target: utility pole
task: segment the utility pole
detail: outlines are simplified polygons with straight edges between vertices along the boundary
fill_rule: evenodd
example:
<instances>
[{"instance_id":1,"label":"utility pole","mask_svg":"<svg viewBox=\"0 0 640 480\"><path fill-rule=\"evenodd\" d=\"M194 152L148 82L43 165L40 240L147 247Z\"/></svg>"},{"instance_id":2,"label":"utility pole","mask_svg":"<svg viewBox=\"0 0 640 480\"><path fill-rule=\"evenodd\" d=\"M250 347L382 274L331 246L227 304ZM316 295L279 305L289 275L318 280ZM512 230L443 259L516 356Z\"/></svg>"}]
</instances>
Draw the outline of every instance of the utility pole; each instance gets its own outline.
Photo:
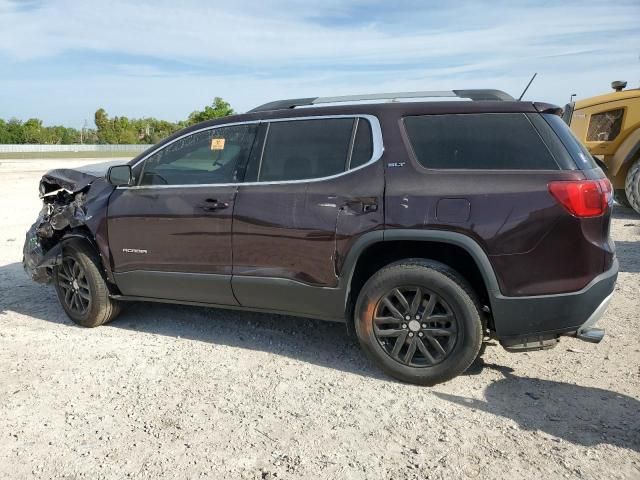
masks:
<instances>
[{"instance_id":1,"label":"utility pole","mask_svg":"<svg viewBox=\"0 0 640 480\"><path fill-rule=\"evenodd\" d=\"M80 136L80 143L83 144L84 136L85 129L87 128L87 121L85 118L83 125L81 129Z\"/></svg>"}]
</instances>

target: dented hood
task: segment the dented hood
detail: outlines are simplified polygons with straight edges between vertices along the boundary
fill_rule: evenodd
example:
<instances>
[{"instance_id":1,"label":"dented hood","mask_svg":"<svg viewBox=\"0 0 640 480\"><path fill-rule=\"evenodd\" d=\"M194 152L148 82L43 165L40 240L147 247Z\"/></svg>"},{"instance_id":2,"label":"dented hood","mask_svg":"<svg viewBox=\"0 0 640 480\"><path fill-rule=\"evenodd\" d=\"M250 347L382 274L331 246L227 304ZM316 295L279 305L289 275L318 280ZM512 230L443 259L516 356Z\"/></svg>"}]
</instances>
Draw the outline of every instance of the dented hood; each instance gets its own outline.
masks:
<instances>
[{"instance_id":1,"label":"dented hood","mask_svg":"<svg viewBox=\"0 0 640 480\"><path fill-rule=\"evenodd\" d=\"M58 186L72 192L80 191L93 182L97 178L104 178L110 166L123 164L123 161L110 161L82 166L74 168L61 168L52 170L43 175L42 180L45 183Z\"/></svg>"}]
</instances>

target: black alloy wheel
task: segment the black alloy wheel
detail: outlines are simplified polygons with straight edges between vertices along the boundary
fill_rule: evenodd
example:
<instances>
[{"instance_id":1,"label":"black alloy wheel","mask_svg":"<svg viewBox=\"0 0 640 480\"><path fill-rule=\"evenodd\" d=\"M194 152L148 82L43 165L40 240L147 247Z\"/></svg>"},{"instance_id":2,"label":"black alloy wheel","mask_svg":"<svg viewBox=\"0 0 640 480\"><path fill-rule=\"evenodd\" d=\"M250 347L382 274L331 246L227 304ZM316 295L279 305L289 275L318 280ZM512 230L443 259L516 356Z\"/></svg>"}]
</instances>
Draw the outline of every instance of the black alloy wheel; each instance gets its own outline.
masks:
<instances>
[{"instance_id":1,"label":"black alloy wheel","mask_svg":"<svg viewBox=\"0 0 640 480\"><path fill-rule=\"evenodd\" d=\"M68 256L63 258L57 276L58 287L62 290L64 303L68 310L79 315L85 315L91 307L91 294L88 281L84 269L78 261L72 257Z\"/></svg>"},{"instance_id":2,"label":"black alloy wheel","mask_svg":"<svg viewBox=\"0 0 640 480\"><path fill-rule=\"evenodd\" d=\"M377 306L375 316L373 320L375 337L389 356L401 364L413 367L430 367L444 361L453 349L457 339L458 326L455 314L445 301L434 292L419 286L396 287L381 298Z\"/></svg>"},{"instance_id":3,"label":"black alloy wheel","mask_svg":"<svg viewBox=\"0 0 640 480\"><path fill-rule=\"evenodd\" d=\"M360 344L368 356L386 373L401 381L422 385L432 385L451 379L465 371L477 357L483 340L483 328L480 306L474 291L464 277L447 265L430 259L408 258L385 266L372 275L360 290L354 310L354 326Z\"/></svg>"}]
</instances>

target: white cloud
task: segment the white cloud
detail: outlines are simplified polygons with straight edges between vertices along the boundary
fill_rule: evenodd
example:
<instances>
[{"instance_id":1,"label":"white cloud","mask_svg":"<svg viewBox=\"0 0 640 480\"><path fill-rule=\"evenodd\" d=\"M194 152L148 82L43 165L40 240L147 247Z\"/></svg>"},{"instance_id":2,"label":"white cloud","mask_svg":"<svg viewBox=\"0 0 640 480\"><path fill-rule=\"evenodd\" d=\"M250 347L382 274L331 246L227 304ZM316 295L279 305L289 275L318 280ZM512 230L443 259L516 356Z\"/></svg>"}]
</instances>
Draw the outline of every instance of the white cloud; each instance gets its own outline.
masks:
<instances>
[{"instance_id":1,"label":"white cloud","mask_svg":"<svg viewBox=\"0 0 640 480\"><path fill-rule=\"evenodd\" d=\"M100 105L125 115L143 114L177 118L219 95L229 99L239 111L273 98L396 90L495 87L517 94L535 70L540 73L527 97L563 103L571 92L584 96L606 91L609 81L620 78L636 83L640 78L640 29L636 28L640 12L639 3L624 3L571 2L541 7L539 3L465 2L436 7L417 2L402 8L403 3L331 2L252 1L248 2L138 1L53 0L17 9L18 2L0 1L0 69L20 69L25 65L44 64L85 51L125 58L99 71L76 76L74 65L69 65L69 74L46 78L0 79L0 95L7 95L7 101L0 101L0 117L31 111L52 120L77 122ZM41 92L52 89L60 93L55 99ZM65 102L65 110L50 107ZM176 64L187 66L176 72Z\"/></svg>"},{"instance_id":2,"label":"white cloud","mask_svg":"<svg viewBox=\"0 0 640 480\"><path fill-rule=\"evenodd\" d=\"M84 49L146 56L162 59L180 59L254 66L301 64L395 64L453 55L502 56L530 57L545 53L558 54L568 49L562 41L546 43L555 38L570 40L573 35L589 36L580 42L581 48L602 48L599 33L626 29L632 32L624 41L638 48L640 35L637 25L640 8L636 5L621 5L613 9L605 4L574 5L516 8L510 5L471 4L451 8L451 18L461 18L448 25L433 24L428 9L405 12L413 28L401 30L396 16L394 23L345 26L322 25L309 20L310 15L319 16L336 10L336 6L300 9L295 2L270 2L267 10L262 2L234 2L215 5L211 2L149 2L52 0L35 9L9 9L2 15L4 28L0 32L0 49L17 59L41 58L72 50ZM424 28L414 24L419 18L424 18ZM475 18L468 19L471 10L475 13ZM11 4L4 0L4 10ZM624 46L618 38L617 47Z\"/></svg>"}]
</instances>

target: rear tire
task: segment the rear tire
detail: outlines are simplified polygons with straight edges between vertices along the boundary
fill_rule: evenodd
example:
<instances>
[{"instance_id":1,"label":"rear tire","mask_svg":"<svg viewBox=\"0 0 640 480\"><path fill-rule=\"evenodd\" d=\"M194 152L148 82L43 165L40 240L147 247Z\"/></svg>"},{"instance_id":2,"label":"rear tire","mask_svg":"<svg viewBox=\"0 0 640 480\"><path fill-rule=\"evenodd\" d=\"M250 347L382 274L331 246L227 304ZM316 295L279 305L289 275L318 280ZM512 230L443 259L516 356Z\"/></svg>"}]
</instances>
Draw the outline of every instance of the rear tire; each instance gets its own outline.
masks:
<instances>
[{"instance_id":1,"label":"rear tire","mask_svg":"<svg viewBox=\"0 0 640 480\"><path fill-rule=\"evenodd\" d=\"M77 324L86 327L96 327L107 323L115 318L120 312L120 303L110 298L107 284L100 270L100 261L91 248L81 241L71 241L64 245L62 263L54 268L54 283L59 300L68 317Z\"/></svg>"},{"instance_id":2,"label":"rear tire","mask_svg":"<svg viewBox=\"0 0 640 480\"><path fill-rule=\"evenodd\" d=\"M626 192L624 189L618 189L614 190L614 200L620 205L627 208L632 208L630 203L627 197Z\"/></svg>"},{"instance_id":3,"label":"rear tire","mask_svg":"<svg viewBox=\"0 0 640 480\"><path fill-rule=\"evenodd\" d=\"M355 328L360 344L368 356L387 374L402 381L422 385L433 385L450 379L464 372L474 361L480 350L483 338L482 324L479 305L471 288L459 274L442 263L420 259L408 259L390 265L378 271L366 282L359 295L355 310Z\"/></svg>"},{"instance_id":4,"label":"rear tire","mask_svg":"<svg viewBox=\"0 0 640 480\"><path fill-rule=\"evenodd\" d=\"M631 207L640 215L640 159L637 159L630 168L627 174L625 182L625 190L626 196Z\"/></svg>"}]
</instances>

